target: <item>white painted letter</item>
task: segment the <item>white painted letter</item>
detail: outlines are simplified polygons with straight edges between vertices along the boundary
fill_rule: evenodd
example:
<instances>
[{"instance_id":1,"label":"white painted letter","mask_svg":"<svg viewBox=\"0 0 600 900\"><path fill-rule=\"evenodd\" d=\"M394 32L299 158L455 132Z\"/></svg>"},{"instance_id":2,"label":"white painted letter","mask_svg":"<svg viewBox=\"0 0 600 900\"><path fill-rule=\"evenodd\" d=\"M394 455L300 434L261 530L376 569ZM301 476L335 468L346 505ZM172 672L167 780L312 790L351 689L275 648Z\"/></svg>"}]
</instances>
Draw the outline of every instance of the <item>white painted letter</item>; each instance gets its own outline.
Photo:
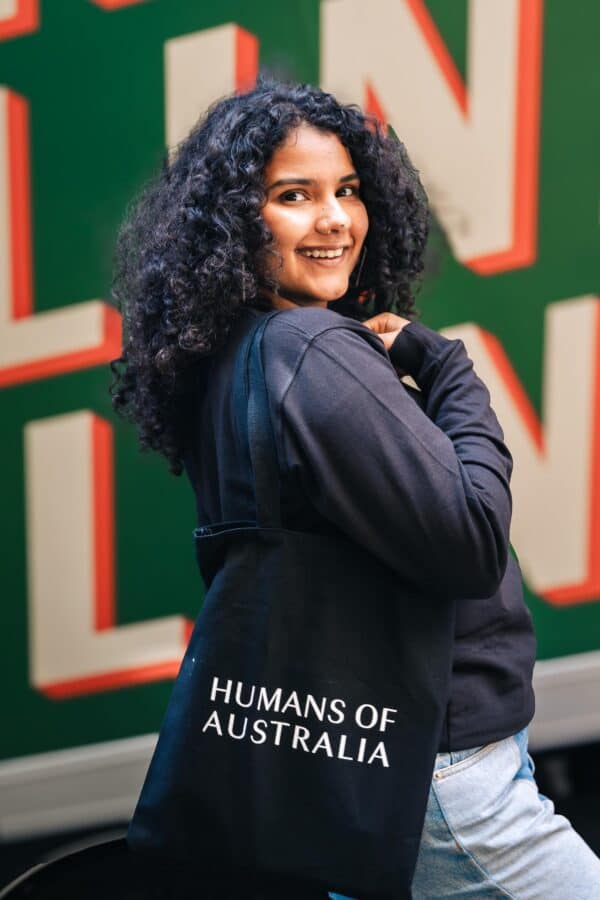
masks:
<instances>
[{"instance_id":1,"label":"white painted letter","mask_svg":"<svg viewBox=\"0 0 600 900\"><path fill-rule=\"evenodd\" d=\"M533 591L553 604L569 604L597 599L600 594L600 301L591 295L551 304L546 308L542 405L543 427L505 353L496 338L475 324L467 324L443 330L446 337L463 339L476 370L489 389L492 403L515 461L511 484L514 502L511 536L526 580Z\"/></svg>"},{"instance_id":2,"label":"white painted letter","mask_svg":"<svg viewBox=\"0 0 600 900\"><path fill-rule=\"evenodd\" d=\"M322 5L321 36L321 78L323 87L346 101L355 101L389 121L406 146L423 179L435 210L447 232L457 259L481 275L532 264L536 254L537 189L542 0L469 0L467 87L463 82L423 0L327 0Z\"/></svg>"},{"instance_id":3,"label":"white painted letter","mask_svg":"<svg viewBox=\"0 0 600 900\"><path fill-rule=\"evenodd\" d=\"M27 423L25 431L30 659L30 674L33 685L45 695L57 699L176 676L192 625L179 615L119 626L115 624L113 537L112 433L110 424L86 410Z\"/></svg>"},{"instance_id":4,"label":"white painted letter","mask_svg":"<svg viewBox=\"0 0 600 900\"><path fill-rule=\"evenodd\" d=\"M0 42L24 35L38 29L39 25L39 5L38 0L0 0Z\"/></svg>"},{"instance_id":5,"label":"white painted letter","mask_svg":"<svg viewBox=\"0 0 600 900\"><path fill-rule=\"evenodd\" d=\"M0 86L0 387L46 377L106 362L121 354L121 320L117 311L100 300L92 300L33 315L33 294L30 226L28 104L24 98Z\"/></svg>"},{"instance_id":6,"label":"white painted letter","mask_svg":"<svg viewBox=\"0 0 600 900\"><path fill-rule=\"evenodd\" d=\"M235 90L242 91L253 87L258 69L258 41L253 35L233 23L172 38L165 43L166 123L166 144L173 149L188 133L211 103Z\"/></svg>"}]
</instances>

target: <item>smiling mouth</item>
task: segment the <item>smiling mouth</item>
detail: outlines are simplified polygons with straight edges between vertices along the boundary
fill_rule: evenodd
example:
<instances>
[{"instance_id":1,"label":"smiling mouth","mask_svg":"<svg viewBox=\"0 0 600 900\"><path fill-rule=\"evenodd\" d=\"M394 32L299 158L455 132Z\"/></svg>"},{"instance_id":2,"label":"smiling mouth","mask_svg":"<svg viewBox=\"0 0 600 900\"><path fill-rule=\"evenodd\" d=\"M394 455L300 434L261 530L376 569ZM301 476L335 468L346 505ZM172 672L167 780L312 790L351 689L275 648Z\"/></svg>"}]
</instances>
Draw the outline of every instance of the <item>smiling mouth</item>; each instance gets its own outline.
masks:
<instances>
[{"instance_id":1,"label":"smiling mouth","mask_svg":"<svg viewBox=\"0 0 600 900\"><path fill-rule=\"evenodd\" d=\"M334 265L347 255L351 247L346 246L335 248L301 248L296 251L302 257L312 262L323 263L330 265Z\"/></svg>"}]
</instances>

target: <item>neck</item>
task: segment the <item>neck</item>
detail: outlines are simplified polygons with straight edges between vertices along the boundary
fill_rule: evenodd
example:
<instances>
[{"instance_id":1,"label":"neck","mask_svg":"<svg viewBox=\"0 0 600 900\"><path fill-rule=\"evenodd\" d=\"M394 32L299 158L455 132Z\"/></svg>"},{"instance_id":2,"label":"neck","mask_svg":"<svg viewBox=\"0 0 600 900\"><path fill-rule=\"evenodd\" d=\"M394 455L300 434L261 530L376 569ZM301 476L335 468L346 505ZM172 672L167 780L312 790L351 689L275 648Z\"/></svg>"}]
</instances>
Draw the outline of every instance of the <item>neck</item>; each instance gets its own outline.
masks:
<instances>
[{"instance_id":1,"label":"neck","mask_svg":"<svg viewBox=\"0 0 600 900\"><path fill-rule=\"evenodd\" d=\"M282 291L281 287L276 294L270 292L266 295L269 299L275 308L290 308L300 306L312 306L327 307L329 301L315 299L314 296L287 289Z\"/></svg>"}]
</instances>

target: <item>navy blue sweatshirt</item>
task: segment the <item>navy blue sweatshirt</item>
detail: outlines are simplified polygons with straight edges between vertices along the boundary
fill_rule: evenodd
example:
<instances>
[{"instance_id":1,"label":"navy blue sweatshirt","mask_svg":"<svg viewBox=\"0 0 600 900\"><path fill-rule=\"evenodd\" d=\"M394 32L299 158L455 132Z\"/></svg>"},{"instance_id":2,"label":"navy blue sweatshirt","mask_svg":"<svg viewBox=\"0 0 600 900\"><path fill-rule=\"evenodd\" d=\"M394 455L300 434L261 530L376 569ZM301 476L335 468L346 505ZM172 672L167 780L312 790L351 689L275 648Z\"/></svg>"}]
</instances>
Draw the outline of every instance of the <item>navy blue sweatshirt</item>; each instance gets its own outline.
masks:
<instances>
[{"instance_id":1,"label":"navy blue sweatshirt","mask_svg":"<svg viewBox=\"0 0 600 900\"><path fill-rule=\"evenodd\" d=\"M531 619L523 600L519 566L509 547L512 460L490 402L489 391L475 373L462 341L447 339L417 321L405 326L388 353L379 337L362 324L327 308L287 308L271 319L264 334L264 368L281 467L283 527L326 534L339 530L381 559L407 581L457 602L456 638L450 695L440 750L457 750L482 745L517 732L532 719L534 704L531 682L535 648ZM244 482L233 425L232 382L236 350L245 333L264 312L246 307L235 324L224 349L203 364L192 419L192 442L185 466L195 491L199 525L247 518L252 505L252 486ZM420 391L403 384L397 370L410 374Z\"/></svg>"}]
</instances>

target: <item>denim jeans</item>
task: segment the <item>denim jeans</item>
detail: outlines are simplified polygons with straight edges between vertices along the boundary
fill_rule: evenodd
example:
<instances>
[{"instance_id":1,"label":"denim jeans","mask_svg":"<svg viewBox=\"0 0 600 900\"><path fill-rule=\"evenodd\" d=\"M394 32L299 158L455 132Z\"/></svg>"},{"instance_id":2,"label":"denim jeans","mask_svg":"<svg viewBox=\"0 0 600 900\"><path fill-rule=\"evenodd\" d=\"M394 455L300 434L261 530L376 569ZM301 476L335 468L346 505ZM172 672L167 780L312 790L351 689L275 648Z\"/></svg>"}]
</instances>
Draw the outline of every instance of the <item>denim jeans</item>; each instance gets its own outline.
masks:
<instances>
[{"instance_id":1,"label":"denim jeans","mask_svg":"<svg viewBox=\"0 0 600 900\"><path fill-rule=\"evenodd\" d=\"M552 802L538 792L534 777L534 765L527 751L527 728L515 735L487 746L437 755L413 886L413 900L446 900L450 898L534 900L600 900L600 860L573 829L565 817L555 814ZM330 894L336 900L346 900L342 895Z\"/></svg>"}]
</instances>

